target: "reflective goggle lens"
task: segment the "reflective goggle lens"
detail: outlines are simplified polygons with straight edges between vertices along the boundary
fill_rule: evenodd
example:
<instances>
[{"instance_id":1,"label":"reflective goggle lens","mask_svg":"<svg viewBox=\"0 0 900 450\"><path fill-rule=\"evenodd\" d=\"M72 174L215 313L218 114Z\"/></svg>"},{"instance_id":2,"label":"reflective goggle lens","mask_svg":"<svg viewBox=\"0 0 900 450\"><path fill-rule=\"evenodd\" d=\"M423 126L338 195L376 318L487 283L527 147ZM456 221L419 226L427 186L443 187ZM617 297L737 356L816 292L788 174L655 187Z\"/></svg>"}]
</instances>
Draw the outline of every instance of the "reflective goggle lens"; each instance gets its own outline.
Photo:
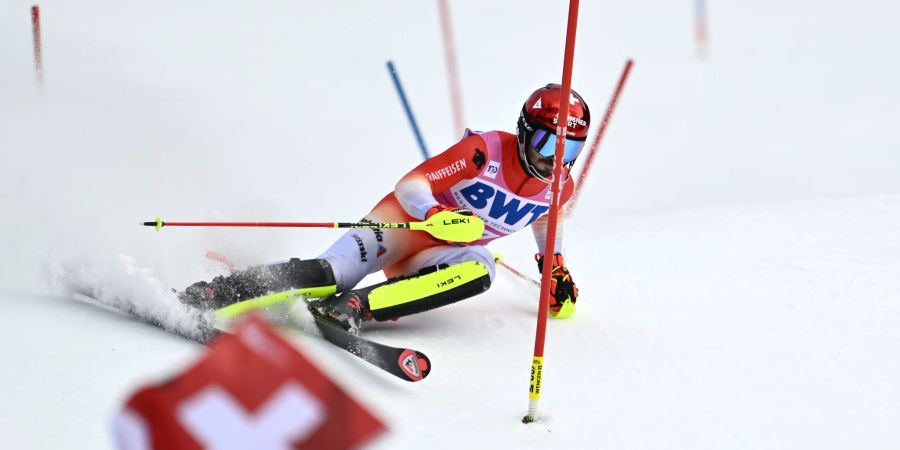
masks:
<instances>
[{"instance_id":1,"label":"reflective goggle lens","mask_svg":"<svg viewBox=\"0 0 900 450\"><path fill-rule=\"evenodd\" d=\"M542 129L537 129L534 133L531 139L531 145L542 157L554 157L557 138L556 134ZM565 141L565 147L563 163L569 163L573 161L577 158L585 143L585 140L575 140L568 138Z\"/></svg>"}]
</instances>

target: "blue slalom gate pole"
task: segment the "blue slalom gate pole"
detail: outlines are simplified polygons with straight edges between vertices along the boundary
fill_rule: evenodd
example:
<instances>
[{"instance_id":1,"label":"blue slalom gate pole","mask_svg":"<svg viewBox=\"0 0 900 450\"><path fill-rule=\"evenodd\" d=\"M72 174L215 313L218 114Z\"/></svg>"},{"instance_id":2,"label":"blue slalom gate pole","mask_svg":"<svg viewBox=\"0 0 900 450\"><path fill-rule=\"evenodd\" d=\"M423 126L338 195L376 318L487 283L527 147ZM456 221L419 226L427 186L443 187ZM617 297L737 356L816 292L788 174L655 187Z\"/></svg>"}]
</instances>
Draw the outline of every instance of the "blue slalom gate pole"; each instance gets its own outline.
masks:
<instances>
[{"instance_id":1,"label":"blue slalom gate pole","mask_svg":"<svg viewBox=\"0 0 900 450\"><path fill-rule=\"evenodd\" d=\"M396 69L392 61L388 61L386 65L390 74L399 97L410 124L424 158L425 159L430 158L430 155L425 144L416 121L409 105L408 101L397 74Z\"/></svg>"}]
</instances>

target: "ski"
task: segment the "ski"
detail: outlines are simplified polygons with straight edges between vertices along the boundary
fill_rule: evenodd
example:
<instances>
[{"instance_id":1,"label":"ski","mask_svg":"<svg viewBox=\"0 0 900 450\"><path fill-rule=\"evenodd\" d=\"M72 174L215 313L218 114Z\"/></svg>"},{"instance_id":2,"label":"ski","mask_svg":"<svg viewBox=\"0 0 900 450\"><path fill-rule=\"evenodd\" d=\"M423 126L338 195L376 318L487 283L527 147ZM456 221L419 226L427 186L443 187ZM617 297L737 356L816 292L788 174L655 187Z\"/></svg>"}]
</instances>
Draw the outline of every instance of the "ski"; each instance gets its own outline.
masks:
<instances>
[{"instance_id":1,"label":"ski","mask_svg":"<svg viewBox=\"0 0 900 450\"><path fill-rule=\"evenodd\" d=\"M72 294L82 297L84 303L100 308L117 311L137 321L157 328L172 335L201 344L206 345L222 331L215 328L212 324L212 316L206 311L184 305L186 315L190 317L190 323L186 326L176 326L163 318L138 309L133 303L117 298L111 298L99 295L87 289L75 289Z\"/></svg>"},{"instance_id":2,"label":"ski","mask_svg":"<svg viewBox=\"0 0 900 450\"><path fill-rule=\"evenodd\" d=\"M425 378L431 371L430 359L423 353L414 349L394 347L379 343L351 334L319 317L314 317L319 333L302 327L295 321L288 321L289 327L317 336L370 364L404 381L417 382ZM73 292L86 299L85 303L118 311L142 323L153 326L168 333L207 346L217 335L227 332L214 327L214 311L208 311L183 305L185 312L191 319L189 326L175 326L158 316L141 311L130 302L117 298L108 298L96 294L88 289L78 289Z\"/></svg>"},{"instance_id":3,"label":"ski","mask_svg":"<svg viewBox=\"0 0 900 450\"><path fill-rule=\"evenodd\" d=\"M391 374L406 381L416 382L423 379L430 373L431 363L426 355L414 349L394 347L375 342L348 332L343 328L302 308L304 317L313 317L320 336L330 343ZM306 294L302 288L268 294L219 308L215 313L217 320L226 322L252 311L264 310L270 313L276 313L280 316L278 322L314 334L315 332L307 329L309 321L297 318L292 309L282 307L296 301L302 301L309 305L309 299L305 298Z\"/></svg>"},{"instance_id":4,"label":"ski","mask_svg":"<svg viewBox=\"0 0 900 450\"><path fill-rule=\"evenodd\" d=\"M320 317L314 316L316 325L324 339L336 346L341 348L367 362L401 379L412 382L422 381L431 371L431 364L429 358L423 353L413 349L393 347L375 342L352 334Z\"/></svg>"}]
</instances>

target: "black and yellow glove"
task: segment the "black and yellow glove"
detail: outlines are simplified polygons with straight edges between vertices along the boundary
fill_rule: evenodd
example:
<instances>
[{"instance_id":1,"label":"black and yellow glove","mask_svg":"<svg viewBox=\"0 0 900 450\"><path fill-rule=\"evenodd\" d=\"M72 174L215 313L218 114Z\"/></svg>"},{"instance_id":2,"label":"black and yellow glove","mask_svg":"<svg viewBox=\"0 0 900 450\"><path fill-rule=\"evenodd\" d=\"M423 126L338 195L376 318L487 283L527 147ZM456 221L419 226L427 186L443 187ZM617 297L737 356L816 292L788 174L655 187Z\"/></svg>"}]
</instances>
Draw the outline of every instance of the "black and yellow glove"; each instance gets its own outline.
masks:
<instances>
[{"instance_id":1,"label":"black and yellow glove","mask_svg":"<svg viewBox=\"0 0 900 450\"><path fill-rule=\"evenodd\" d=\"M555 318L565 318L571 316L575 310L575 305L578 294L578 289L573 280L568 270L565 266L563 256L557 252L552 258L551 284L550 289L551 296L549 308L549 314ZM543 272L544 256L539 253L535 255L539 271Z\"/></svg>"}]
</instances>

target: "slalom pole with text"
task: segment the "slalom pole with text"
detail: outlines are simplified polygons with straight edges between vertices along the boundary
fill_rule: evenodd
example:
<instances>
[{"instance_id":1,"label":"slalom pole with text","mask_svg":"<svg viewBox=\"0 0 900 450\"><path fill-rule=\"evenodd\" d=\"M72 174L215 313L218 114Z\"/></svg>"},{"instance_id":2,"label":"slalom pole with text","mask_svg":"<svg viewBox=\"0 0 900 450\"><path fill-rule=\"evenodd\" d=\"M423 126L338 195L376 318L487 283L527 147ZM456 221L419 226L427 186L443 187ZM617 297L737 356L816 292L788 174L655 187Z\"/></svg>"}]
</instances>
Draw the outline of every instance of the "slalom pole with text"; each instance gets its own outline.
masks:
<instances>
[{"instance_id":1,"label":"slalom pole with text","mask_svg":"<svg viewBox=\"0 0 900 450\"><path fill-rule=\"evenodd\" d=\"M552 186L552 190L547 233L544 255L554 255L555 245L560 206L562 198L562 174L564 151L568 125L569 101L571 94L571 83L579 0L570 0L569 5L563 69L560 108L558 113L557 130ZM521 420L525 423L536 422L539 409L539 402L541 397L545 336L549 304L551 272L553 264L544 264L541 279L541 290L537 321L529 387L529 402L527 415Z\"/></svg>"}]
</instances>

